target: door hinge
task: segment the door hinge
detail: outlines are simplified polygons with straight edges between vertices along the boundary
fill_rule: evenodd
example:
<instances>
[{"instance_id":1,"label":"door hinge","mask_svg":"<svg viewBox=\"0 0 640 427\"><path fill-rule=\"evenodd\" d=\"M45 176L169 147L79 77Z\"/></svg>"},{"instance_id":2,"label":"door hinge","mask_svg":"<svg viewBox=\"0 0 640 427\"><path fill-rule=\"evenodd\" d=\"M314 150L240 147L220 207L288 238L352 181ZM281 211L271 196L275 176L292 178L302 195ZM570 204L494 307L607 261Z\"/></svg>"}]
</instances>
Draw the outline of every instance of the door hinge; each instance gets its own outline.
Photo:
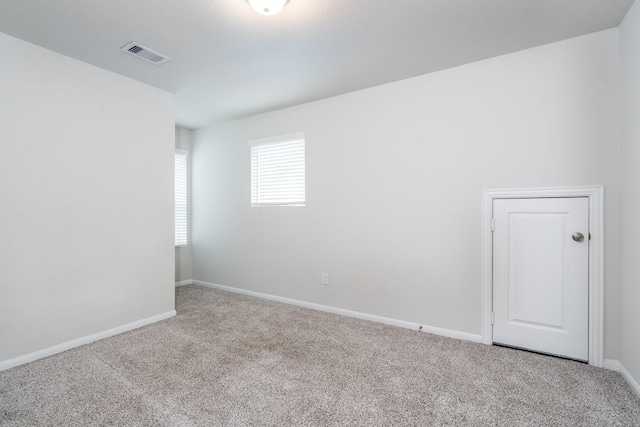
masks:
<instances>
[{"instance_id":1,"label":"door hinge","mask_svg":"<svg viewBox=\"0 0 640 427\"><path fill-rule=\"evenodd\" d=\"M493 311L490 316L491 324L491 325L495 325L494 324L495 317Z\"/></svg>"},{"instance_id":2,"label":"door hinge","mask_svg":"<svg viewBox=\"0 0 640 427\"><path fill-rule=\"evenodd\" d=\"M494 218L491 218L490 225L490 230L493 232L495 228L495 222Z\"/></svg>"}]
</instances>

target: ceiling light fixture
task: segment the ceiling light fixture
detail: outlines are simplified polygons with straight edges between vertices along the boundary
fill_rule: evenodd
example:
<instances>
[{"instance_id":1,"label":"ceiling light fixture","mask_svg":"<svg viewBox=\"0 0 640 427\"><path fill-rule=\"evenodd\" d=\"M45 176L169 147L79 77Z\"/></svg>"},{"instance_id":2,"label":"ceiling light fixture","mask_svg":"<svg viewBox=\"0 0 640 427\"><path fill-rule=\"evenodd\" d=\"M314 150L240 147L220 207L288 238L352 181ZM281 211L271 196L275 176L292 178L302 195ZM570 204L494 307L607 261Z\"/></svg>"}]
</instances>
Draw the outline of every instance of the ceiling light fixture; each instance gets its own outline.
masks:
<instances>
[{"instance_id":1,"label":"ceiling light fixture","mask_svg":"<svg viewBox=\"0 0 640 427\"><path fill-rule=\"evenodd\" d=\"M253 9L258 13L267 16L272 16L278 14L284 7L288 0L248 0Z\"/></svg>"}]
</instances>

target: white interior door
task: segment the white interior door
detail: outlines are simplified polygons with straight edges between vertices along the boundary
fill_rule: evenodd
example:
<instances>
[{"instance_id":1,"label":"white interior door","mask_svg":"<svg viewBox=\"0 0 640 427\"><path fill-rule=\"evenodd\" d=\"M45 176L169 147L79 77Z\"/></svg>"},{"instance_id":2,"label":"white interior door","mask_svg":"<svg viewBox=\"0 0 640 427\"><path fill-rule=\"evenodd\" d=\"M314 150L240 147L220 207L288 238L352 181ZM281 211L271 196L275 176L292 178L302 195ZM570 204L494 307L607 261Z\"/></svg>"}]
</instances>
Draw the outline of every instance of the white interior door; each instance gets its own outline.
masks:
<instances>
[{"instance_id":1,"label":"white interior door","mask_svg":"<svg viewBox=\"0 0 640 427\"><path fill-rule=\"evenodd\" d=\"M494 199L493 207L493 343L501 344L580 360L588 361L588 319L589 205L587 197L568 198Z\"/></svg>"}]
</instances>

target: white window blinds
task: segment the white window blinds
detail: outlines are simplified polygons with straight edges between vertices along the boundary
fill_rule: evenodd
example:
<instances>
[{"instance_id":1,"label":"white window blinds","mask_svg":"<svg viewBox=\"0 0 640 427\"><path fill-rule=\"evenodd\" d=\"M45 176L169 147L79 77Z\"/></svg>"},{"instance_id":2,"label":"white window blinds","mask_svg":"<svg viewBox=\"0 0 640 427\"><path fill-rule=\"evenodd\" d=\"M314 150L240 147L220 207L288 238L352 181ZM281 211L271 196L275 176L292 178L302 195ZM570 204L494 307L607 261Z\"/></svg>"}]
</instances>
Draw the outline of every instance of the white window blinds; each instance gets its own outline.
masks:
<instances>
[{"instance_id":1,"label":"white window blinds","mask_svg":"<svg viewBox=\"0 0 640 427\"><path fill-rule=\"evenodd\" d=\"M187 197L187 158L188 152L185 150L176 149L175 154L175 246L186 246L188 243L188 220Z\"/></svg>"},{"instance_id":2,"label":"white window blinds","mask_svg":"<svg viewBox=\"0 0 640 427\"><path fill-rule=\"evenodd\" d=\"M284 206L305 206L305 139L303 131L292 134L249 141L251 152L251 206L259 206L277 205Z\"/></svg>"}]
</instances>

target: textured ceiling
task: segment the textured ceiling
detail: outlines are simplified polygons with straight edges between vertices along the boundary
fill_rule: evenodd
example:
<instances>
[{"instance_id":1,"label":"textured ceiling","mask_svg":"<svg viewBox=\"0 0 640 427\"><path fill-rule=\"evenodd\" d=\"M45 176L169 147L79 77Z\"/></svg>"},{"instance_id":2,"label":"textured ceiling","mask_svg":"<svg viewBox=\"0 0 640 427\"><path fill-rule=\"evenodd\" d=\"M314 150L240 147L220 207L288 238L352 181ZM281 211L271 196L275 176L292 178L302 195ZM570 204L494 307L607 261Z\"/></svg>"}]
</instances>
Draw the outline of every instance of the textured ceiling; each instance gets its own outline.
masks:
<instances>
[{"instance_id":1,"label":"textured ceiling","mask_svg":"<svg viewBox=\"0 0 640 427\"><path fill-rule=\"evenodd\" d=\"M290 0L281 15L267 17L256 14L244 0L0 0L0 31L58 52L172 92L177 95L177 125L192 128L336 95L618 26L634 0ZM120 52L119 48L132 40L170 57L172 61L157 67Z\"/></svg>"}]
</instances>

